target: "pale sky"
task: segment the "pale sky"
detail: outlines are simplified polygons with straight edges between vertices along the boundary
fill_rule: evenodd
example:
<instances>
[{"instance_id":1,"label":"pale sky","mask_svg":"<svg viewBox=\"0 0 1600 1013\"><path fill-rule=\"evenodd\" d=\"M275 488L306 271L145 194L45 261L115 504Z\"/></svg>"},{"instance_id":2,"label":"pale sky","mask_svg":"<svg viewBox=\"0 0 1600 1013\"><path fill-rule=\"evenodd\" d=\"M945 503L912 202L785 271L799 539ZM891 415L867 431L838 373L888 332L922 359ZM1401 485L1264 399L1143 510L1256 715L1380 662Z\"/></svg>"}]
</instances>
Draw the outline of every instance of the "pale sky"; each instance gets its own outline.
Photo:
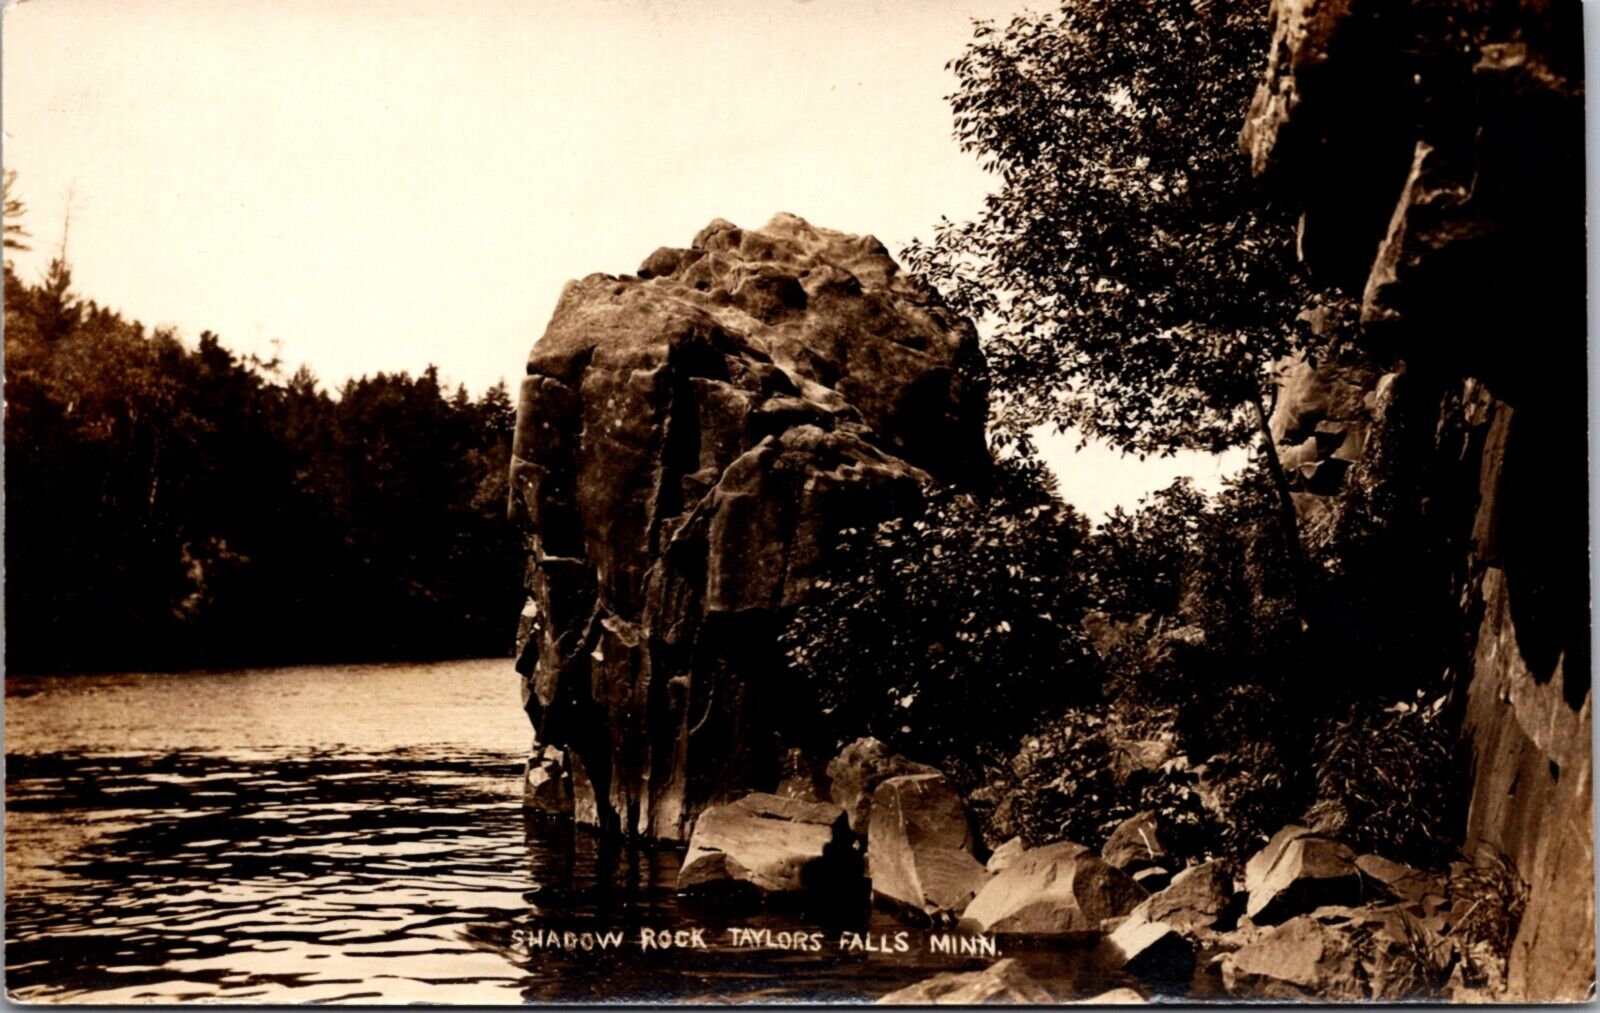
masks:
<instances>
[{"instance_id":1,"label":"pale sky","mask_svg":"<svg viewBox=\"0 0 1600 1013\"><path fill-rule=\"evenodd\" d=\"M514 385L565 280L597 271L630 272L658 245L684 245L713 217L756 227L781 210L830 228L875 235L896 252L944 215L960 219L977 210L990 181L952 139L945 62L960 53L974 17L1008 18L1029 0L729 0L541 0L527 3L293 0L33 0L4 9L4 165L16 170L35 251L15 258L24 278L36 279L59 241L71 191L70 257L80 292L149 325L174 325L188 341L209 328L236 352L279 353L289 368L305 362L330 389L351 375L439 366L445 379L479 392L502 378ZM1067 498L1094 518L1186 473L1208 488L1245 458L1189 456L1142 464L1095 446L1075 455L1071 437L1043 442Z\"/></svg>"}]
</instances>

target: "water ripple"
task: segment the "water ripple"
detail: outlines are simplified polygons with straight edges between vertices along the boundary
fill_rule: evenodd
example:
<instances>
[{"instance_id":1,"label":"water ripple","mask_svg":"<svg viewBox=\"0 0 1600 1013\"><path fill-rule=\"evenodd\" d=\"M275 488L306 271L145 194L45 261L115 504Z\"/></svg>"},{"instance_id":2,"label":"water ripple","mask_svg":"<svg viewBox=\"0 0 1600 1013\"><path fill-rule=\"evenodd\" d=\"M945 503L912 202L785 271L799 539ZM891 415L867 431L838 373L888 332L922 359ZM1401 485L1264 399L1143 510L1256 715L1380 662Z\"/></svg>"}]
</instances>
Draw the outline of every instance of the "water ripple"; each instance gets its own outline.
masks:
<instances>
[{"instance_id":1,"label":"water ripple","mask_svg":"<svg viewBox=\"0 0 1600 1013\"><path fill-rule=\"evenodd\" d=\"M830 922L781 913L741 914L680 906L671 889L681 855L669 849L625 850L600 847L589 835L521 811L514 751L479 741L493 695L468 679L424 671L422 677L469 690L472 698L437 718L436 727L460 730L453 741L385 750L376 723L352 744L344 727L320 712L300 724L275 716L282 728L311 728L323 739L274 747L249 733L268 691L297 674L207 680L221 734L168 727L158 721L179 677L122 677L103 696L145 722L120 732L110 711L79 712L77 682L39 683L15 701L8 687L6 814L6 964L9 995L25 1001L108 1003L234 1002L497 1003L645 1000L837 1001L870 998L937 972L978 965L917 951L902 955L733 949L724 942L729 924L785 931L902 930L883 914L862 912ZM627 945L604 954L530 948L526 941L535 930L622 930ZM641 950L636 943L640 928L703 927L707 950ZM1061 983L1080 976L1083 961L1067 952L1026 955L1039 974ZM1098 975L1070 986L1088 994L1109 984ZM408 685L387 668L380 681L396 694ZM375 683L343 686L347 701ZM170 740L201 747L159 748Z\"/></svg>"}]
</instances>

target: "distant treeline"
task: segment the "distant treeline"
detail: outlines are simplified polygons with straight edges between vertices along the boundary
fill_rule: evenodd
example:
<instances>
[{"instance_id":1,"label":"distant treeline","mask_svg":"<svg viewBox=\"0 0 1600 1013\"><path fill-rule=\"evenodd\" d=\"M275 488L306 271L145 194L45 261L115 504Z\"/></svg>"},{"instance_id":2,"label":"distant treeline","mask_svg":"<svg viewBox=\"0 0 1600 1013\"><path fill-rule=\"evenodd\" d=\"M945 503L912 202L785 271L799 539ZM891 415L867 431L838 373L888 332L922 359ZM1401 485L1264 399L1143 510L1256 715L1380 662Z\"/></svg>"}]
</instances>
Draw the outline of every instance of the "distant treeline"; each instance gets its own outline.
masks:
<instances>
[{"instance_id":1,"label":"distant treeline","mask_svg":"<svg viewBox=\"0 0 1600 1013\"><path fill-rule=\"evenodd\" d=\"M239 358L207 331L193 348L73 295L68 267L58 259L40 285L29 285L5 270L5 650L8 671L131 669L508 654L518 606L521 552L505 513L507 466L515 412L503 384L476 398L442 389L435 369L351 380L332 398L305 368L285 378L275 362Z\"/></svg>"}]
</instances>

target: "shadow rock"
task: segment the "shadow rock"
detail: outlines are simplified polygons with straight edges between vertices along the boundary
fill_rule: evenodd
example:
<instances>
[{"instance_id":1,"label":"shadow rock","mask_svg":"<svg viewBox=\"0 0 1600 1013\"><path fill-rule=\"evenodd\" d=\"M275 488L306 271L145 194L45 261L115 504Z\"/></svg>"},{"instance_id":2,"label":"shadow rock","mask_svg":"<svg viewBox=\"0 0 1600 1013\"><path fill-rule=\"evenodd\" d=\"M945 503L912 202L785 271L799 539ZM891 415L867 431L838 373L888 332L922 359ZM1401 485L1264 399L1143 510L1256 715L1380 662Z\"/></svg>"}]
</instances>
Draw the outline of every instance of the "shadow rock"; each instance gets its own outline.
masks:
<instances>
[{"instance_id":1,"label":"shadow rock","mask_svg":"<svg viewBox=\"0 0 1600 1013\"><path fill-rule=\"evenodd\" d=\"M532 349L521 388L510 472L510 510L526 534L528 605L517 652L526 708L538 741L568 751L576 817L606 831L679 841L702 808L747 790L775 788L787 749L810 745L821 716L813 693L786 681L776 633L811 593L841 530L915 514L932 485L963 482L987 469L986 402L976 330L926 285L903 273L878 240L817 228L792 215L778 215L760 230L714 221L684 250L658 249L634 276L592 275L566 285L546 331Z\"/></svg>"}]
</instances>

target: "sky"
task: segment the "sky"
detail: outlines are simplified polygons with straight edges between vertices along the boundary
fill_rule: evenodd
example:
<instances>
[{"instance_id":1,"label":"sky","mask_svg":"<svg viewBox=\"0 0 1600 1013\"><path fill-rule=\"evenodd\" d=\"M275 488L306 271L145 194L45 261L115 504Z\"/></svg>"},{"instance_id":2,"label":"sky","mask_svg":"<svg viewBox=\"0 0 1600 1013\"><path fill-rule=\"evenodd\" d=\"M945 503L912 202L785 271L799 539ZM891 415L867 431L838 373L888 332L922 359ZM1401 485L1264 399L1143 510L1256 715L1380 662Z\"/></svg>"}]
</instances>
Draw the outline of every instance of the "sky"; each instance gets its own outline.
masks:
<instances>
[{"instance_id":1,"label":"sky","mask_svg":"<svg viewBox=\"0 0 1600 1013\"><path fill-rule=\"evenodd\" d=\"M976 17L1006 19L1028 0L569 0L448 2L289 0L28 0L4 5L3 164L16 171L35 250L14 259L23 278L37 279L71 218L67 249L78 291L151 326L170 325L189 341L211 329L232 349L307 365L332 390L353 375L439 366L443 378L478 393L501 379L513 385L566 280L595 272L629 273L658 245L684 245L713 217L756 227L783 210L829 228L875 235L896 253L943 216L959 219L976 212L991 182L951 138L947 61L960 53ZM1140 462L1095 445L1078 454L1074 433L1041 441L1066 498L1094 518L1188 473L1207 489L1244 464L1243 452Z\"/></svg>"}]
</instances>

